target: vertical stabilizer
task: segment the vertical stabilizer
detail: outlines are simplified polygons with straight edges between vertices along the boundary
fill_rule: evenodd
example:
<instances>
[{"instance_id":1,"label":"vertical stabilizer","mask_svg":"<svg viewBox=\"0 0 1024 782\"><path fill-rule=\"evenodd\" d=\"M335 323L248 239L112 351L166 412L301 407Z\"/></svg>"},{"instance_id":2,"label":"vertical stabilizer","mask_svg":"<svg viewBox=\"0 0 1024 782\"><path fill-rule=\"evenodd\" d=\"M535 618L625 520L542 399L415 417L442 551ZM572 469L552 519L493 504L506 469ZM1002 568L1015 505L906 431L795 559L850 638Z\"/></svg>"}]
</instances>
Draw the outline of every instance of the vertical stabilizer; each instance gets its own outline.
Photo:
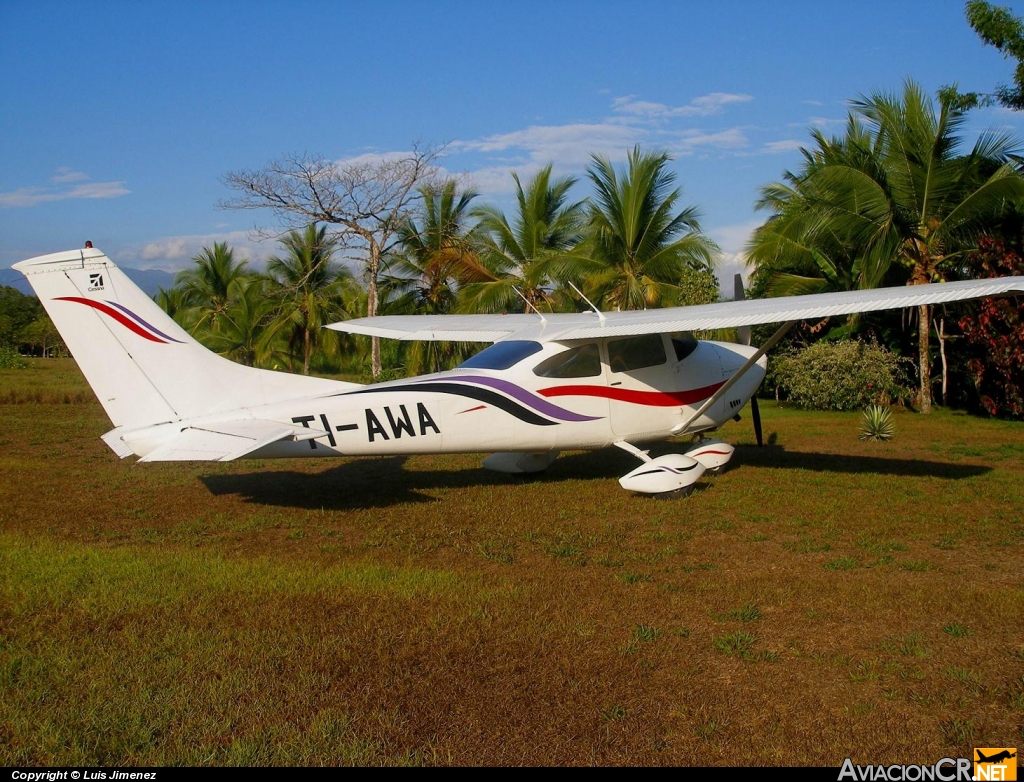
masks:
<instances>
[{"instance_id":1,"label":"vertical stabilizer","mask_svg":"<svg viewBox=\"0 0 1024 782\"><path fill-rule=\"evenodd\" d=\"M128 429L267 404L287 399L333 392L350 384L245 367L218 356L200 345L125 275L99 249L89 248L42 256L17 263L12 267L24 273L114 425Z\"/></svg>"}]
</instances>

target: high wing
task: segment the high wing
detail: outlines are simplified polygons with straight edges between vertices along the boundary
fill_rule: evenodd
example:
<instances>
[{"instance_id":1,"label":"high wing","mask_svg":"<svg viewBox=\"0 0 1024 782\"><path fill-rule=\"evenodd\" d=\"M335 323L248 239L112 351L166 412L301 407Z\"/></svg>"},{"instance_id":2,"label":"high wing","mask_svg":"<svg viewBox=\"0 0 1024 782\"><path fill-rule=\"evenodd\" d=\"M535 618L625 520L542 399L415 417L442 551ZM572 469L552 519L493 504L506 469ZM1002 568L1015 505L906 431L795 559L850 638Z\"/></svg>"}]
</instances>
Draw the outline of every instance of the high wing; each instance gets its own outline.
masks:
<instances>
[{"instance_id":1,"label":"high wing","mask_svg":"<svg viewBox=\"0 0 1024 782\"><path fill-rule=\"evenodd\" d=\"M905 286L901 287L724 302L696 306L600 313L504 314L448 315L397 315L355 319L331 324L328 328L345 332L403 340L495 342L510 339L545 342L653 333L705 330L774 323L951 302L996 295L1024 293L1024 276Z\"/></svg>"},{"instance_id":2,"label":"high wing","mask_svg":"<svg viewBox=\"0 0 1024 782\"><path fill-rule=\"evenodd\" d=\"M180 433L141 458L139 462L172 461L232 461L279 440L306 440L328 435L327 431L260 419L241 419L207 424L193 424L182 428ZM122 442L116 429L104 435L104 440L121 455L119 446ZM125 455L132 453L129 449Z\"/></svg>"}]
</instances>

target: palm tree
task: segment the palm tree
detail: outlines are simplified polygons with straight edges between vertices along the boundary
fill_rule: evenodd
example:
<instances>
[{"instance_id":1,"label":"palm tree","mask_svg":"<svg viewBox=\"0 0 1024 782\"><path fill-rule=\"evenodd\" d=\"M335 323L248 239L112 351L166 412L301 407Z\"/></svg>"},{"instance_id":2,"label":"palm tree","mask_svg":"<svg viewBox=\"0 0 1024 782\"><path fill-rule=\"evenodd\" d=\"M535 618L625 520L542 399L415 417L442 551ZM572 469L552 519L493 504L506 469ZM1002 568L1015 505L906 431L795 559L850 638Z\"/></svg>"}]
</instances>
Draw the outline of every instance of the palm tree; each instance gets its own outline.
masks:
<instances>
[{"instance_id":1,"label":"palm tree","mask_svg":"<svg viewBox=\"0 0 1024 782\"><path fill-rule=\"evenodd\" d=\"M281 241L286 254L269 258L267 266L268 275L278 286L276 293L278 313L265 339L271 339L279 332L286 334L292 355L301 355L303 375L309 373L310 361L314 351L321 343L322 329L327 323L349 317L345 302L356 294L356 284L350 271L332 260L338 241L327 235L327 226L310 225L304 230L292 230Z\"/></svg>"},{"instance_id":2,"label":"palm tree","mask_svg":"<svg viewBox=\"0 0 1024 782\"><path fill-rule=\"evenodd\" d=\"M964 116L948 93L940 94L938 111L919 85L907 80L900 95L880 93L853 101L846 139L837 141L818 155L810 155L804 172L791 178L792 186L786 195L765 201L777 210L763 236L775 234L806 248L844 246L859 263L862 287L877 287L895 262L914 285L941 280L975 248L978 236L995 220L1010 200L1024 196L1024 182L1015 167L1017 143L1005 134L983 133L966 155L959 154ZM918 334L921 413L931 412L931 380L929 348L930 308L925 304L918 309ZM839 149L847 154L827 155Z\"/></svg>"},{"instance_id":3,"label":"palm tree","mask_svg":"<svg viewBox=\"0 0 1024 782\"><path fill-rule=\"evenodd\" d=\"M182 291L180 305L191 312L182 312L180 322L188 322L190 332L216 331L223 316L231 306L229 289L232 282L248 275L247 260L235 261L234 250L224 242L215 242L213 248L205 248L192 259L194 266L177 273L174 286Z\"/></svg>"},{"instance_id":4,"label":"palm tree","mask_svg":"<svg viewBox=\"0 0 1024 782\"><path fill-rule=\"evenodd\" d=\"M389 274L385 276L382 286L387 311L394 313L441 314L452 312L456 308L461 285L491 277L479 261L467 225L470 204L478 194L472 190L459 191L457 182L450 180L439 186L427 186L421 189L421 199L418 218L410 216L399 229L400 249L388 259ZM461 346L434 342L418 343L410 346L410 369L414 371L436 371L459 360L465 352Z\"/></svg>"},{"instance_id":5,"label":"palm tree","mask_svg":"<svg viewBox=\"0 0 1024 782\"><path fill-rule=\"evenodd\" d=\"M829 166L846 166L873 176L878 173L873 140L859 121L851 115L844 136L828 138L817 128L811 134L816 146L810 150L803 148L804 166L798 173L786 172L783 183L773 183L763 187L755 208L774 212L767 221L755 231L746 249L747 260L761 272L771 273L767 294L776 296L872 288L881 286L890 267L895 248L881 243L866 247L832 223L825 223L810 205L816 203L817 195L811 187L820 171Z\"/></svg>"},{"instance_id":6,"label":"palm tree","mask_svg":"<svg viewBox=\"0 0 1024 782\"><path fill-rule=\"evenodd\" d=\"M270 293L271 280L262 277L252 276L234 280L229 285L229 298L231 305L221 317L218 330L208 336L208 347L225 356L248 366L268 366L278 352L274 337L279 336L269 329L279 304Z\"/></svg>"},{"instance_id":7,"label":"palm tree","mask_svg":"<svg viewBox=\"0 0 1024 782\"><path fill-rule=\"evenodd\" d=\"M589 244L593 271L587 277L588 286L606 307L617 309L640 309L679 304L682 289L680 283L686 268L712 270L718 247L701 231L698 211L692 206L676 212L682 190L672 187L676 176L666 168L671 159L667 153L644 153L637 146L628 154L627 171L619 174L608 159L594 155L588 174L597 191L589 212Z\"/></svg>"},{"instance_id":8,"label":"palm tree","mask_svg":"<svg viewBox=\"0 0 1024 782\"><path fill-rule=\"evenodd\" d=\"M552 166L548 165L539 171L524 189L518 174L512 174L516 187L516 211L511 222L501 210L493 206L484 206L474 210L481 244L481 260L491 274L490 279L465 285L462 291L462 309L479 312L498 312L530 308L552 310L555 306L555 290L558 282L568 278L580 279L590 267L586 260L573 253L580 241L585 215L583 201L569 203L569 192L577 181L571 177L551 178Z\"/></svg>"}]
</instances>

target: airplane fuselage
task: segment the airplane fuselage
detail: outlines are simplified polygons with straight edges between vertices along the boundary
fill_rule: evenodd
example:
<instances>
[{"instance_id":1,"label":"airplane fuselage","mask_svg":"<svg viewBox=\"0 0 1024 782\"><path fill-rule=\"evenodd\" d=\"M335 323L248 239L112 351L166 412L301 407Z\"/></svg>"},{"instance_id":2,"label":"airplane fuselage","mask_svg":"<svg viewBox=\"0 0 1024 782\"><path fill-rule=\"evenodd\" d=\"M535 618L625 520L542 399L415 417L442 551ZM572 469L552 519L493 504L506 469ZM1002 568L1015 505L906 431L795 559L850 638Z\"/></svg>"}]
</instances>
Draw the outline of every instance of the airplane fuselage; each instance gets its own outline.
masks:
<instances>
[{"instance_id":1,"label":"airplane fuselage","mask_svg":"<svg viewBox=\"0 0 1024 782\"><path fill-rule=\"evenodd\" d=\"M743 365L754 349L743 346L655 334L619 339L541 343L498 343L456 370L355 388L244 410L253 418L278 421L324 432L305 441L280 440L249 454L252 458L270 458L499 451L540 452L599 448L623 441L634 444L663 440L679 432L679 427ZM686 427L686 433L714 429L736 416L764 378L764 361L755 366L708 410ZM229 414L169 423L124 435L125 443L141 457L188 426L200 428L221 418L239 419L240 410Z\"/></svg>"}]
</instances>

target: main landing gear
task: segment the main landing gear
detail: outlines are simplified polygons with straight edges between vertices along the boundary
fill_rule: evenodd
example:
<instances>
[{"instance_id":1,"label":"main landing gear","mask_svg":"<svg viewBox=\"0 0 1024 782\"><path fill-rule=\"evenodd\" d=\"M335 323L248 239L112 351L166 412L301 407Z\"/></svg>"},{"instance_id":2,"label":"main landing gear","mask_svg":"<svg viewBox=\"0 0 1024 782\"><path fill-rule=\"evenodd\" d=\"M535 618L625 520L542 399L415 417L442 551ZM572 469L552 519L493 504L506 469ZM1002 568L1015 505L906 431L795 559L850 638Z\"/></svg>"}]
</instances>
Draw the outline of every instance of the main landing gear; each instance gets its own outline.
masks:
<instances>
[{"instance_id":1,"label":"main landing gear","mask_svg":"<svg viewBox=\"0 0 1024 782\"><path fill-rule=\"evenodd\" d=\"M734 453L734 447L724 441L701 439L682 454L668 454L652 459L648 453L625 441L614 444L638 458L644 463L621 478L619 482L624 489L644 494L685 496L690 493L703 473L718 474L723 471Z\"/></svg>"}]
</instances>

